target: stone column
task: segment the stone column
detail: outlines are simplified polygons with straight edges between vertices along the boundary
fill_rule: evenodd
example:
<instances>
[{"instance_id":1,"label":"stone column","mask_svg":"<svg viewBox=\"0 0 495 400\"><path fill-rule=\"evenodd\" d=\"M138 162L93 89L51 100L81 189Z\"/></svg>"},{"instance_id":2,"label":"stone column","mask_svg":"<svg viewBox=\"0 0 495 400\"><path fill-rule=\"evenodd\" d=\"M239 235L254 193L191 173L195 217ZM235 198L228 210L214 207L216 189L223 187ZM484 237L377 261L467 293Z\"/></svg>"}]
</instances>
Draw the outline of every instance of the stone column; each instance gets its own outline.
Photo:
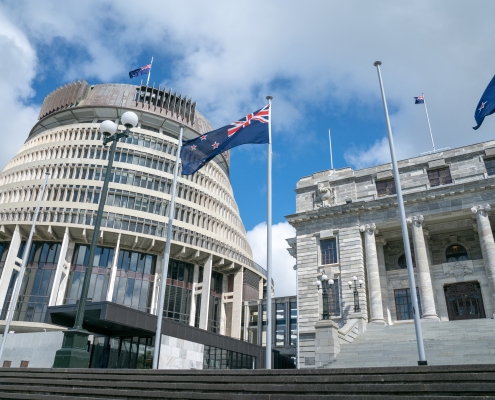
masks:
<instances>
[{"instance_id":1,"label":"stone column","mask_svg":"<svg viewBox=\"0 0 495 400\"><path fill-rule=\"evenodd\" d=\"M70 229L66 228L63 239L60 252L56 270L49 300L49 306L54 306L57 302L58 294L62 277L67 268L66 264L66 260L67 252L69 244L69 230Z\"/></svg>"},{"instance_id":2,"label":"stone column","mask_svg":"<svg viewBox=\"0 0 495 400\"><path fill-rule=\"evenodd\" d=\"M211 279L212 271L212 256L210 255L204 265L203 276L202 290L201 307L199 328L202 329L207 330L208 326L209 302L210 298Z\"/></svg>"},{"instance_id":3,"label":"stone column","mask_svg":"<svg viewBox=\"0 0 495 400\"><path fill-rule=\"evenodd\" d=\"M241 267L234 275L234 284L233 299L232 312L231 333L231 337L238 339L240 339L241 335L241 320L243 309L242 297L243 293L243 268Z\"/></svg>"},{"instance_id":4,"label":"stone column","mask_svg":"<svg viewBox=\"0 0 495 400\"><path fill-rule=\"evenodd\" d=\"M476 215L480 243L486 274L488 279L493 310L495 310L495 243L488 215L490 208L488 204L483 205L473 206L471 209L472 213ZM495 312L492 316L495 317Z\"/></svg>"},{"instance_id":5,"label":"stone column","mask_svg":"<svg viewBox=\"0 0 495 400\"><path fill-rule=\"evenodd\" d=\"M415 258L418 280L417 284L419 288L420 298L422 313L421 319L428 319L439 320L436 311L435 303L427 252L426 244L423 229L424 216L421 215L407 218L407 222L411 226Z\"/></svg>"},{"instance_id":6,"label":"stone column","mask_svg":"<svg viewBox=\"0 0 495 400\"><path fill-rule=\"evenodd\" d=\"M387 243L383 237L375 237L376 242L378 265L380 280L384 318L386 323L392 326L392 321L390 309L389 298L388 284L384 252L384 247Z\"/></svg>"},{"instance_id":7,"label":"stone column","mask_svg":"<svg viewBox=\"0 0 495 400\"><path fill-rule=\"evenodd\" d=\"M192 290L192 295L190 311L189 322L189 326L193 326L195 325L196 303L196 285L198 284L199 276L199 265L195 264L194 267L193 277Z\"/></svg>"},{"instance_id":8,"label":"stone column","mask_svg":"<svg viewBox=\"0 0 495 400\"><path fill-rule=\"evenodd\" d=\"M368 279L368 285L371 317L370 322L384 324L383 308L378 261L377 254L375 235L378 231L375 224L368 224L360 227L360 231L363 232L365 239L366 266Z\"/></svg>"},{"instance_id":9,"label":"stone column","mask_svg":"<svg viewBox=\"0 0 495 400\"><path fill-rule=\"evenodd\" d=\"M0 281L0 313L3 308L4 303L5 299L11 279L12 274L14 270L19 271L19 266L16 265L17 257L22 238L20 234L19 227L17 224L12 236L7 256L5 261L4 266L3 272ZM26 249L24 253L29 253Z\"/></svg>"},{"instance_id":10,"label":"stone column","mask_svg":"<svg viewBox=\"0 0 495 400\"><path fill-rule=\"evenodd\" d=\"M113 296L117 270L120 248L121 234L119 233L115 249L114 250L114 257L112 261L112 265L110 274L110 278L107 292L106 299L108 301L112 301Z\"/></svg>"}]
</instances>

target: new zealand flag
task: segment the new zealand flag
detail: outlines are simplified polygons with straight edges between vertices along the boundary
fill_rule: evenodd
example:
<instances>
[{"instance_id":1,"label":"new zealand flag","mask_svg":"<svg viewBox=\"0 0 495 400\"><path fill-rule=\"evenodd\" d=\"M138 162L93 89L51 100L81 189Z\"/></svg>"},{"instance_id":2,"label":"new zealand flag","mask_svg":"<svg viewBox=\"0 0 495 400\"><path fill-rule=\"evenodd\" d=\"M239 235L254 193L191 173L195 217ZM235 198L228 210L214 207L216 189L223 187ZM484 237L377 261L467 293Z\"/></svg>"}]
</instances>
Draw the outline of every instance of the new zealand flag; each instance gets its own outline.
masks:
<instances>
[{"instance_id":1,"label":"new zealand flag","mask_svg":"<svg viewBox=\"0 0 495 400\"><path fill-rule=\"evenodd\" d=\"M485 117L494 113L495 111L495 75L488 85L483 94L476 108L475 115L474 115L477 125L477 126L472 128L477 130L481 125Z\"/></svg>"},{"instance_id":2,"label":"new zealand flag","mask_svg":"<svg viewBox=\"0 0 495 400\"><path fill-rule=\"evenodd\" d=\"M151 68L151 64L148 64L140 68L130 71L129 74L130 79L131 79L140 75L147 74L148 74Z\"/></svg>"},{"instance_id":3,"label":"new zealand flag","mask_svg":"<svg viewBox=\"0 0 495 400\"><path fill-rule=\"evenodd\" d=\"M255 112L248 115L244 118L231 124L205 134L197 138L182 142L184 143L180 154L182 165L182 174L189 175L196 172L217 155L237 146L245 144L264 144L269 142L269 132L270 104Z\"/></svg>"}]
</instances>

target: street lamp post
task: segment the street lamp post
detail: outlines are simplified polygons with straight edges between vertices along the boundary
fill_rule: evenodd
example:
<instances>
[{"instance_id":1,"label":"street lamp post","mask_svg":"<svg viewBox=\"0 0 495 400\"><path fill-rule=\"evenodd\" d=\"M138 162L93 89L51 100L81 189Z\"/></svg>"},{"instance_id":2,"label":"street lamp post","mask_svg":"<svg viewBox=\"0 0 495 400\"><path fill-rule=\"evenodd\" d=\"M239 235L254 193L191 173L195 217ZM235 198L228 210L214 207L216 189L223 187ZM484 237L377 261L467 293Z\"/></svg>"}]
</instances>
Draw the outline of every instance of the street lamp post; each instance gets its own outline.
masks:
<instances>
[{"instance_id":1,"label":"street lamp post","mask_svg":"<svg viewBox=\"0 0 495 400\"><path fill-rule=\"evenodd\" d=\"M359 279L355 276L352 277L353 281L349 281L348 284L349 284L349 288L352 289L353 282L354 284L354 312L359 312L361 311L359 301L359 296L357 288L357 284L359 283L359 287L361 288L363 283L363 280Z\"/></svg>"},{"instance_id":2,"label":"street lamp post","mask_svg":"<svg viewBox=\"0 0 495 400\"><path fill-rule=\"evenodd\" d=\"M334 281L333 279L329 279L324 270L322 272L321 280L319 279L315 282L318 291L322 288L322 295L323 309L322 320L330 320L330 313L328 301L329 290L333 288Z\"/></svg>"},{"instance_id":3,"label":"street lamp post","mask_svg":"<svg viewBox=\"0 0 495 400\"><path fill-rule=\"evenodd\" d=\"M83 328L83 322L92 270L100 231L101 222L109 184L117 142L120 139L128 136L130 128L137 126L138 118L134 112L128 111L121 116L121 122L125 127L124 131L118 132L118 127L114 122L107 120L103 121L100 126L100 130L103 135L103 145L111 144L109 158L97 213L87 263L85 266L85 274L77 309L75 320L74 327L65 331L62 347L56 353L53 368L88 368L90 355L87 349L87 341L90 333Z\"/></svg>"}]
</instances>

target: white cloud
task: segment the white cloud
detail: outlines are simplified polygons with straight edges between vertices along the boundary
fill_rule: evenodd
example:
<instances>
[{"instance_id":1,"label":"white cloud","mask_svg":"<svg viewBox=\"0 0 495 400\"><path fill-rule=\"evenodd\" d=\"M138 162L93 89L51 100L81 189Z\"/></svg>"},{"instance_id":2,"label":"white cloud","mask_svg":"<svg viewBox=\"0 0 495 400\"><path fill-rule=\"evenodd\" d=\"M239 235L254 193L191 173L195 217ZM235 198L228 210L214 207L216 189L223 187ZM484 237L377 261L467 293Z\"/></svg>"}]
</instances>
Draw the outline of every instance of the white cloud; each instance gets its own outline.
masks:
<instances>
[{"instance_id":1,"label":"white cloud","mask_svg":"<svg viewBox=\"0 0 495 400\"><path fill-rule=\"evenodd\" d=\"M28 106L24 103L34 95L31 85L35 76L36 62L36 53L23 33L16 27L0 12L0 52L3 61L0 65L0 135L2 142L0 149L0 166L6 164L13 156L21 146L37 119L38 111L37 107Z\"/></svg>"},{"instance_id":2,"label":"white cloud","mask_svg":"<svg viewBox=\"0 0 495 400\"><path fill-rule=\"evenodd\" d=\"M390 162L390 156L389 143L387 138L383 138L382 140L375 142L370 148L362 148L352 147L344 153L344 157L347 162L358 169L364 168L370 166L382 164Z\"/></svg>"},{"instance_id":3,"label":"white cloud","mask_svg":"<svg viewBox=\"0 0 495 400\"><path fill-rule=\"evenodd\" d=\"M293 268L297 261L287 252L288 245L286 239L295 237L295 229L285 221L272 226L272 266L273 264L272 276L275 288L276 297L296 295L296 273ZM266 269L267 261L267 227L266 222L262 222L254 227L253 229L247 232L247 237L253 252L254 261Z\"/></svg>"}]
</instances>

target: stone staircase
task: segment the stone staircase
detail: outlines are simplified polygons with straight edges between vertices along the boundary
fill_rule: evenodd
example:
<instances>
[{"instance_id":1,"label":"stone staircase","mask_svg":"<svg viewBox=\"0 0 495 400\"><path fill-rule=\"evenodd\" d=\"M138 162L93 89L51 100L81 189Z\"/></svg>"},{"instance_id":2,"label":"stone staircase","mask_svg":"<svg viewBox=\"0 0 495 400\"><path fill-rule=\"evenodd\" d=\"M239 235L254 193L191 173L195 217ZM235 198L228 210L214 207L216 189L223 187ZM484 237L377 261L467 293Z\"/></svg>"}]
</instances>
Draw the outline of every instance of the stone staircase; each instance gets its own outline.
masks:
<instances>
[{"instance_id":1,"label":"stone staircase","mask_svg":"<svg viewBox=\"0 0 495 400\"><path fill-rule=\"evenodd\" d=\"M472 400L476 398L495 399L495 365L471 365L467 366L435 366L382 368L290 370L168 370L154 371L150 370L40 369L0 368L0 399L70 400L135 399L191 399L250 400L314 400L333 399L384 400L443 399Z\"/></svg>"},{"instance_id":2,"label":"stone staircase","mask_svg":"<svg viewBox=\"0 0 495 400\"><path fill-rule=\"evenodd\" d=\"M475 319L471 320L440 322L422 321L422 328L424 340L426 357L428 365L447 365L486 364L495 363L495 319ZM341 345L341 350L335 362L326 366L326 368L390 367L395 366L410 366L417 365L418 357L414 324L409 323L399 323L392 326L384 326L369 324L365 333L361 334L351 343L345 343Z\"/></svg>"}]
</instances>

